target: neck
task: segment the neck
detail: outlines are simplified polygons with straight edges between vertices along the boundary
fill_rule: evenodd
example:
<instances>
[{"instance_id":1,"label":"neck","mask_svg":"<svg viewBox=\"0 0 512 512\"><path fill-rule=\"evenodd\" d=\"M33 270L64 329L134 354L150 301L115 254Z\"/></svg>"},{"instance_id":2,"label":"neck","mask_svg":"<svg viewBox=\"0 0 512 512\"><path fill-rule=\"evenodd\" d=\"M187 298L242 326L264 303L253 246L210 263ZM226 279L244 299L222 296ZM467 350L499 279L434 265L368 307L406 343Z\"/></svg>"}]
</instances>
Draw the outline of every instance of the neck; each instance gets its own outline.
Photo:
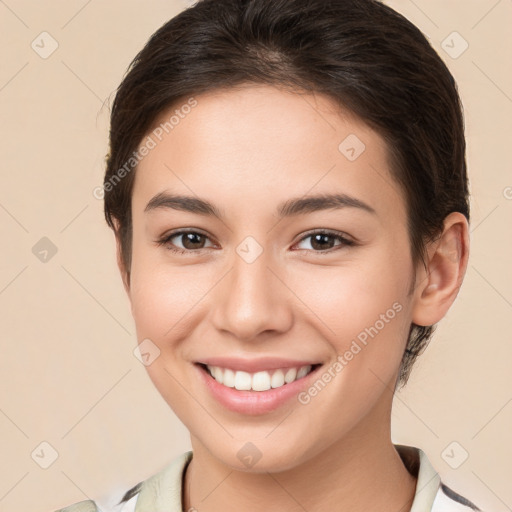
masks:
<instances>
[{"instance_id":1,"label":"neck","mask_svg":"<svg viewBox=\"0 0 512 512\"><path fill-rule=\"evenodd\" d=\"M238 471L216 459L197 438L192 437L193 457L185 474L183 490L183 503L185 511L198 509L202 512L261 511L313 512L327 510L349 510L353 512L367 512L371 510L402 512L410 512L416 489L416 480L405 467L390 438L390 412L386 422L375 421L375 417L368 418L364 425L359 424L346 436L300 465L277 473L258 473ZM375 432L375 425L384 425L379 431Z\"/></svg>"}]
</instances>

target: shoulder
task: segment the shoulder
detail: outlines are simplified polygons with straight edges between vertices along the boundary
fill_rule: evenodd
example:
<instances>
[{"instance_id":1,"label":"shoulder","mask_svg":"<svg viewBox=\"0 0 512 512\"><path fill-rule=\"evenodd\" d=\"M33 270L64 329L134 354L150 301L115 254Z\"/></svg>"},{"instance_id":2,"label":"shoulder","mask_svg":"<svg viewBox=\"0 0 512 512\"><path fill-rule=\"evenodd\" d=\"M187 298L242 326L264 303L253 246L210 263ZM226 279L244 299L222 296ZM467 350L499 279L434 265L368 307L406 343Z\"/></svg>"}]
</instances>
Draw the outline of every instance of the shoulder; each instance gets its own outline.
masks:
<instances>
[{"instance_id":1,"label":"shoulder","mask_svg":"<svg viewBox=\"0 0 512 512\"><path fill-rule=\"evenodd\" d=\"M441 481L441 477L432 465L426 453L420 448L411 446L395 444L395 447L408 471L417 479L416 492L412 507L410 512L428 511L433 512L483 512L480 508L467 498L456 492Z\"/></svg>"},{"instance_id":2,"label":"shoulder","mask_svg":"<svg viewBox=\"0 0 512 512\"><path fill-rule=\"evenodd\" d=\"M137 512L152 512L159 507L164 507L170 512L181 511L181 491L184 472L192 457L192 450L181 454L155 474L126 491L122 496L111 496L108 502L116 504L109 508L99 507L95 501L91 500L82 501L56 511L54 512L134 512L137 505Z\"/></svg>"},{"instance_id":3,"label":"shoulder","mask_svg":"<svg viewBox=\"0 0 512 512\"><path fill-rule=\"evenodd\" d=\"M63 508L54 512L135 512L135 506L137 498L136 494L132 497L127 499L120 502L113 507L107 508L98 506L95 501L91 500L87 500L76 503Z\"/></svg>"},{"instance_id":4,"label":"shoulder","mask_svg":"<svg viewBox=\"0 0 512 512\"><path fill-rule=\"evenodd\" d=\"M55 511L56 512L98 512L98 509L94 501L90 500L85 500Z\"/></svg>"},{"instance_id":5,"label":"shoulder","mask_svg":"<svg viewBox=\"0 0 512 512\"><path fill-rule=\"evenodd\" d=\"M432 512L467 512L478 511L482 512L482 510L471 501L463 496L459 494L445 484L441 482L432 507Z\"/></svg>"}]
</instances>

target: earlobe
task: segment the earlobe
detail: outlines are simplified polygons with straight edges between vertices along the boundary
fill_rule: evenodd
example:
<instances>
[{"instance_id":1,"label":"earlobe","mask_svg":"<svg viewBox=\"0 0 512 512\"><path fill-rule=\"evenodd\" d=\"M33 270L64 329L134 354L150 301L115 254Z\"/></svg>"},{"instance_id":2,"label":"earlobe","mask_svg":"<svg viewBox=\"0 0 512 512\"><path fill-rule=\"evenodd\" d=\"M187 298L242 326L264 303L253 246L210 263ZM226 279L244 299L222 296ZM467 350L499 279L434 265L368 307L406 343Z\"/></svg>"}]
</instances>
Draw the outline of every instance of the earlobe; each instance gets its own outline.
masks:
<instances>
[{"instance_id":1,"label":"earlobe","mask_svg":"<svg viewBox=\"0 0 512 512\"><path fill-rule=\"evenodd\" d=\"M421 272L417 277L417 283L415 292L412 321L417 325L424 326L434 325L444 317L454 301L459 291L466 271L469 254L469 227L466 217L458 212L453 212L445 218L443 232L435 241L430 244L427 250L427 271L422 267Z\"/></svg>"}]
</instances>

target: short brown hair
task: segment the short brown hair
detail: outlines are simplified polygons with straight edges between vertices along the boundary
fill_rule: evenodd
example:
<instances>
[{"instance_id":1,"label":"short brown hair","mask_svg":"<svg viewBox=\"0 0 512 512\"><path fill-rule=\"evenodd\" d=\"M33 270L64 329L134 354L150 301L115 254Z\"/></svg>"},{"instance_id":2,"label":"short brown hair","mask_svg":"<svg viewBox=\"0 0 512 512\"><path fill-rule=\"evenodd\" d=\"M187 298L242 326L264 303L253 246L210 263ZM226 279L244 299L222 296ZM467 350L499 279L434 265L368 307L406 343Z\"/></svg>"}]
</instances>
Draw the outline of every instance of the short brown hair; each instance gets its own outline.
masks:
<instances>
[{"instance_id":1,"label":"short brown hair","mask_svg":"<svg viewBox=\"0 0 512 512\"><path fill-rule=\"evenodd\" d=\"M189 96L243 84L271 84L325 95L355 114L384 138L391 156L393 176L405 193L408 216L408 228L413 264L424 259L426 244L442 232L444 218L453 211L461 212L469 220L469 195L466 169L464 127L462 109L455 81L446 66L417 27L392 9L376 0L201 0L163 25L149 40L133 61L117 91L111 113L110 146L104 183L104 203L106 222L115 230L113 219L118 220L123 262L129 279L132 237L131 198L136 163L114 183L115 174L133 160L132 155L161 113ZM435 327L411 324L407 346L401 364L397 385L406 383L414 361L427 345Z\"/></svg>"}]
</instances>

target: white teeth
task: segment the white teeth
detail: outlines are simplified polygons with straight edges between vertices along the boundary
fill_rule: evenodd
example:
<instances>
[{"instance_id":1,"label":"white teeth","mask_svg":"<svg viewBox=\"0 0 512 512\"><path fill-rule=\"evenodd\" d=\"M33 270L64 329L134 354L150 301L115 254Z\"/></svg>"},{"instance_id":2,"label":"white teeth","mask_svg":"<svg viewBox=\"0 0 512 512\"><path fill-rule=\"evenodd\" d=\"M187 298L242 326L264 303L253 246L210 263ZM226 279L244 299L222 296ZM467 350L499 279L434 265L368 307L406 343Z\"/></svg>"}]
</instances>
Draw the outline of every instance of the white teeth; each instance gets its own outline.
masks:
<instances>
[{"instance_id":1,"label":"white teeth","mask_svg":"<svg viewBox=\"0 0 512 512\"><path fill-rule=\"evenodd\" d=\"M304 377L311 372L312 366L307 365L297 368L288 368L278 369L270 372L266 371L257 372L253 374L243 371L235 371L230 369L207 365L207 367L214 379L221 384L239 390L265 391L274 388L278 388Z\"/></svg>"},{"instance_id":2,"label":"white teeth","mask_svg":"<svg viewBox=\"0 0 512 512\"><path fill-rule=\"evenodd\" d=\"M311 370L311 366L309 364L308 366L302 367L301 367L297 373L297 379L304 377Z\"/></svg>"},{"instance_id":3,"label":"white teeth","mask_svg":"<svg viewBox=\"0 0 512 512\"><path fill-rule=\"evenodd\" d=\"M285 375L285 381L286 383L290 383L292 382L296 379L297 373L297 372L296 368L291 368L289 369L288 369Z\"/></svg>"},{"instance_id":4,"label":"white teeth","mask_svg":"<svg viewBox=\"0 0 512 512\"><path fill-rule=\"evenodd\" d=\"M213 370L214 377L219 383L223 383L223 373L220 367L214 367L214 372Z\"/></svg>"},{"instance_id":5,"label":"white teeth","mask_svg":"<svg viewBox=\"0 0 512 512\"><path fill-rule=\"evenodd\" d=\"M226 369L223 371L223 380L215 379L219 382L223 384L228 387L235 387L235 372L229 369ZM217 367L221 372L219 373L222 373L221 369Z\"/></svg>"},{"instance_id":6,"label":"white teeth","mask_svg":"<svg viewBox=\"0 0 512 512\"><path fill-rule=\"evenodd\" d=\"M252 375L248 373L243 371L237 371L235 374L235 385L234 387L238 390L250 390L251 388L252 381L251 376Z\"/></svg>"},{"instance_id":7,"label":"white teeth","mask_svg":"<svg viewBox=\"0 0 512 512\"><path fill-rule=\"evenodd\" d=\"M271 388L271 379L269 373L266 371L256 372L252 377L252 389L256 391L265 391Z\"/></svg>"},{"instance_id":8,"label":"white teeth","mask_svg":"<svg viewBox=\"0 0 512 512\"><path fill-rule=\"evenodd\" d=\"M282 370L276 370L272 376L271 381L271 388L275 388L283 386L285 382L285 378L284 374Z\"/></svg>"}]
</instances>

